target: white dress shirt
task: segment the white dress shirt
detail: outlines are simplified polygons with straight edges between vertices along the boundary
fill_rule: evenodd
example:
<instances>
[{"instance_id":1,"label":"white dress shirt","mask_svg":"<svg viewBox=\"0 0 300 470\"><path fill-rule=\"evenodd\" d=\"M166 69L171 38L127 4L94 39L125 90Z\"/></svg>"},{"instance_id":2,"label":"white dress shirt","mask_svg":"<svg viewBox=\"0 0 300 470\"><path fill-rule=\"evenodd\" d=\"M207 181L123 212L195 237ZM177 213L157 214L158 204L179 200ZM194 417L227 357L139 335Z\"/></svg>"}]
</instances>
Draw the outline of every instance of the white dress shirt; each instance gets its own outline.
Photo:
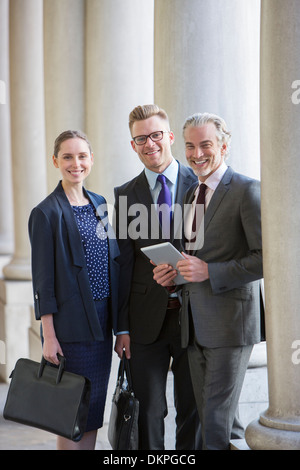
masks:
<instances>
[{"instance_id":1,"label":"white dress shirt","mask_svg":"<svg viewBox=\"0 0 300 470\"><path fill-rule=\"evenodd\" d=\"M208 177L205 181L207 187L205 195L205 210L206 210L213 195L216 189L224 175L227 169L227 166L224 161L217 170ZM192 224L194 216L196 202L198 195L200 187L201 181L200 180L196 189L194 194L194 198L191 205L191 209L188 213L185 224L186 224L185 231L186 236L190 239L194 234L192 236Z\"/></svg>"},{"instance_id":2,"label":"white dress shirt","mask_svg":"<svg viewBox=\"0 0 300 470\"><path fill-rule=\"evenodd\" d=\"M172 206L175 202L176 190L177 186L178 166L178 162L173 158L170 164L164 171L162 174L168 179L167 184L170 190L172 198ZM156 205L161 188L161 183L157 179L159 173L154 172L145 167L145 174L149 184L149 188L154 202Z\"/></svg>"}]
</instances>

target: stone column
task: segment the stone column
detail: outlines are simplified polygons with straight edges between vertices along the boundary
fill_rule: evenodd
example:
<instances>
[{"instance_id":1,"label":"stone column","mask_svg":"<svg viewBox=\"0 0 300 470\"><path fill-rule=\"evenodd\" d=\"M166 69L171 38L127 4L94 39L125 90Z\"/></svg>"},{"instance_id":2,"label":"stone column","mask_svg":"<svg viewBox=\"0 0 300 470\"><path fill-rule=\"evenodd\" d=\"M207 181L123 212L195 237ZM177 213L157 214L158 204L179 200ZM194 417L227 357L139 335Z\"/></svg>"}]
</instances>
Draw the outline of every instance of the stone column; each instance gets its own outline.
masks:
<instances>
[{"instance_id":1,"label":"stone column","mask_svg":"<svg viewBox=\"0 0 300 470\"><path fill-rule=\"evenodd\" d=\"M131 149L128 122L129 113L135 106L153 102L153 28L154 0L86 0L86 132L92 144L95 160L92 171L87 183L88 188L103 195L107 199L109 211L111 218L114 201L113 188L124 183L138 174L143 168L135 152ZM108 387L108 396L111 396L115 387L115 375L118 365L117 355L113 355L112 372ZM107 424L109 417L109 407L105 412L104 420Z\"/></svg>"},{"instance_id":2,"label":"stone column","mask_svg":"<svg viewBox=\"0 0 300 470\"><path fill-rule=\"evenodd\" d=\"M53 165L52 160L54 141L59 134L69 129L85 131L85 71L84 46L85 36L84 32L85 18L85 0L44 0L44 14L45 88L46 149L48 190L49 194L56 186L61 176L59 171Z\"/></svg>"},{"instance_id":3,"label":"stone column","mask_svg":"<svg viewBox=\"0 0 300 470\"><path fill-rule=\"evenodd\" d=\"M269 399L269 408L256 420L249 425L246 431L246 440L251 449L276 450L285 450L300 449L300 318L299 313L300 257L300 208L299 185L300 163L299 157L300 137L300 106L295 99L294 82L300 79L300 13L298 0L262 0L261 77L261 155L262 177L262 212L267 344Z\"/></svg>"},{"instance_id":4,"label":"stone column","mask_svg":"<svg viewBox=\"0 0 300 470\"><path fill-rule=\"evenodd\" d=\"M46 194L45 142L44 119L43 26L43 0L13 0L9 1L10 13L10 87L12 162L14 213L15 247L13 257L10 263L3 268L5 279L0 281L0 339L5 344L7 363L0 366L0 378L7 380L16 360L20 357L29 356L29 329L33 298L31 282L30 251L30 246L28 234L28 218L31 210Z\"/></svg>"},{"instance_id":5,"label":"stone column","mask_svg":"<svg viewBox=\"0 0 300 470\"><path fill-rule=\"evenodd\" d=\"M27 280L31 279L30 260L30 251L27 224L30 211L42 198L46 193L45 144L44 116L43 31L43 0L10 0L10 59L11 129L14 213L15 249L12 261L3 270L5 278L10 279Z\"/></svg>"},{"instance_id":6,"label":"stone column","mask_svg":"<svg viewBox=\"0 0 300 470\"><path fill-rule=\"evenodd\" d=\"M95 162L88 183L90 189L105 196L110 205L114 204L113 187L119 185L136 176L142 167L136 154L131 148L128 124L128 117L131 110L138 104L153 103L153 0L100 0L87 0L86 23L86 131L91 141L94 150Z\"/></svg>"},{"instance_id":7,"label":"stone column","mask_svg":"<svg viewBox=\"0 0 300 470\"><path fill-rule=\"evenodd\" d=\"M11 171L10 117L9 96L9 4L8 0L0 0L0 48L1 52L0 57L0 80L1 84L0 99L0 140L1 144L0 163L1 168L0 175L0 257L13 253L13 203L12 194ZM2 264L0 261L0 272L2 272Z\"/></svg>"},{"instance_id":8,"label":"stone column","mask_svg":"<svg viewBox=\"0 0 300 470\"><path fill-rule=\"evenodd\" d=\"M182 124L188 115L198 112L211 112L221 115L226 121L233 135L231 153L228 163L236 170L255 178L259 178L259 123L258 119L259 109L259 48L260 0L227 0L223 2L216 0L155 0L155 102L165 109L169 115L175 138L173 149L174 156L185 163L185 156L182 135Z\"/></svg>"}]
</instances>

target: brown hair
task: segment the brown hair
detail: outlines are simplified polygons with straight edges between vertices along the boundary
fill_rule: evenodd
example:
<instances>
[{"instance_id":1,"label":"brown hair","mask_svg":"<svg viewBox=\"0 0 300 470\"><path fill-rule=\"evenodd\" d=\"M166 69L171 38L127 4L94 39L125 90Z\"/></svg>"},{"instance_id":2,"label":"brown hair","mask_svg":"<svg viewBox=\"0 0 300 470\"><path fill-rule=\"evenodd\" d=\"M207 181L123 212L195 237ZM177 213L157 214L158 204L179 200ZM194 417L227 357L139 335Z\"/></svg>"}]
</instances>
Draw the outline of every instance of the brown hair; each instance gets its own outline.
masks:
<instances>
[{"instance_id":1,"label":"brown hair","mask_svg":"<svg viewBox=\"0 0 300 470\"><path fill-rule=\"evenodd\" d=\"M134 108L131 112L129 116L129 124L130 132L132 132L132 129L134 122L144 120L156 115L165 120L169 127L169 119L167 114L163 109L158 106L154 104L147 104L149 105L138 106Z\"/></svg>"},{"instance_id":2,"label":"brown hair","mask_svg":"<svg viewBox=\"0 0 300 470\"><path fill-rule=\"evenodd\" d=\"M89 148L91 154L92 150L91 145L87 137L83 132L79 131L68 130L63 132L56 138L54 145L54 155L57 159L61 144L66 140L74 138L79 138L85 141Z\"/></svg>"}]
</instances>

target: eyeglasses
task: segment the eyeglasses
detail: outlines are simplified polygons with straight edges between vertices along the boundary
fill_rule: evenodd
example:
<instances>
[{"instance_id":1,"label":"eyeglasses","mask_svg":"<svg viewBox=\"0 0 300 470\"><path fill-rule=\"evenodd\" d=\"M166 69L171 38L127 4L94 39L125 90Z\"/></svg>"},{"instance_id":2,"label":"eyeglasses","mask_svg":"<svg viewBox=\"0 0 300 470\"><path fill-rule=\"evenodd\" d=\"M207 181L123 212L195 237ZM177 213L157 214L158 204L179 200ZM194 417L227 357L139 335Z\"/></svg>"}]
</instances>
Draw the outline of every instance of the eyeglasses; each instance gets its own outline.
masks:
<instances>
[{"instance_id":1,"label":"eyeglasses","mask_svg":"<svg viewBox=\"0 0 300 470\"><path fill-rule=\"evenodd\" d=\"M147 135L142 135L134 137L133 136L133 141L138 145L144 145L149 137L154 142L156 142L162 140L163 136L164 133L168 133L171 131L157 131Z\"/></svg>"}]
</instances>

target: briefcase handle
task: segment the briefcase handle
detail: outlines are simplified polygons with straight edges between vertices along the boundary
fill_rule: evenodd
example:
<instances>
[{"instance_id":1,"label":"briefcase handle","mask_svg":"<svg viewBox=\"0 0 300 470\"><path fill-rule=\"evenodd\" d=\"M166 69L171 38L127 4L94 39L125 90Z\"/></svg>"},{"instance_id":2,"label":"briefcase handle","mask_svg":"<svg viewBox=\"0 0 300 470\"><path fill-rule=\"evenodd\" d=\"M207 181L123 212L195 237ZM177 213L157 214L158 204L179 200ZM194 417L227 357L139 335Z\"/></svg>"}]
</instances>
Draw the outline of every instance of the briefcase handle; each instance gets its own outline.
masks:
<instances>
[{"instance_id":1,"label":"briefcase handle","mask_svg":"<svg viewBox=\"0 0 300 470\"><path fill-rule=\"evenodd\" d=\"M124 380L124 376L126 372L126 376L129 390L132 390L132 381L131 377L129 360L126 357L124 352L120 362L118 374L118 377L121 388L122 387Z\"/></svg>"},{"instance_id":2,"label":"briefcase handle","mask_svg":"<svg viewBox=\"0 0 300 470\"><path fill-rule=\"evenodd\" d=\"M56 379L56 385L60 383L65 366L66 362L66 358L58 353L57 354L58 358L60 362ZM40 366L38 372L38 378L40 378L42 376L45 366L47 363L47 362L43 355L41 361Z\"/></svg>"}]
</instances>

